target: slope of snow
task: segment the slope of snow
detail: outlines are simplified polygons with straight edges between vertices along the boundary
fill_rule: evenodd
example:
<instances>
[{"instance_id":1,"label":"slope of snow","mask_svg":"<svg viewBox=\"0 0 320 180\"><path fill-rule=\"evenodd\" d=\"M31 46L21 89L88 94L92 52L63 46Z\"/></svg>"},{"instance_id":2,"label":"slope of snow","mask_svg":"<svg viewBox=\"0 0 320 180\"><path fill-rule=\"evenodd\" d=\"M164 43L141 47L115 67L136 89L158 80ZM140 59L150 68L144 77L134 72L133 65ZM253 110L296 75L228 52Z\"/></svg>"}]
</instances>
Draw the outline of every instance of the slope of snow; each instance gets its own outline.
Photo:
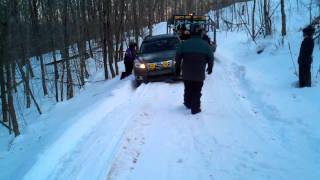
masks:
<instances>
[{"instance_id":1,"label":"slope of snow","mask_svg":"<svg viewBox=\"0 0 320 180\"><path fill-rule=\"evenodd\" d=\"M212 75L207 77L203 88L202 105L202 113L194 116L182 105L183 83L154 83L144 84L135 90L132 86L133 76L121 81L117 78L109 81L89 84L76 98L56 105L34 123L28 126L23 134L12 142L10 146L0 148L0 179L40 179L82 179L139 180L143 179L166 180L188 179L192 180L233 179L271 179L298 180L302 179L315 180L320 179L320 138L319 127L320 88L318 84L320 77L315 78L316 70L320 63L319 44L315 48L314 57L313 88L295 88L297 82L287 43L290 42L295 62L302 38L299 29L306 24L301 19L306 16L300 10L301 15L297 16L296 21L290 19L290 30L284 46L278 46L277 36L258 43L266 43L266 50L260 55L256 54L256 45L250 42L244 32L219 32L215 67ZM155 34L165 33L166 23L161 23L155 26ZM104 75L100 71L93 79L100 79Z\"/></svg>"}]
</instances>

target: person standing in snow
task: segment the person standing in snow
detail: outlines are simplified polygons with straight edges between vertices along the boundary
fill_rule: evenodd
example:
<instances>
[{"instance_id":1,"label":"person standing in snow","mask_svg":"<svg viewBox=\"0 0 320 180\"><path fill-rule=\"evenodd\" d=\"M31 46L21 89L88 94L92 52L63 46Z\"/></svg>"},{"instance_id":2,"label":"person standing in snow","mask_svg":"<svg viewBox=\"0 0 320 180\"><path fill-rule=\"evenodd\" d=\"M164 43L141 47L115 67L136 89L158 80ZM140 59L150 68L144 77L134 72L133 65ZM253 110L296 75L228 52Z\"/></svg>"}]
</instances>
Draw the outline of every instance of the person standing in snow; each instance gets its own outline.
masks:
<instances>
[{"instance_id":1,"label":"person standing in snow","mask_svg":"<svg viewBox=\"0 0 320 180\"><path fill-rule=\"evenodd\" d=\"M181 31L181 37L180 35L181 40L186 40L190 38L190 33L187 29L185 24L182 24Z\"/></svg>"},{"instance_id":2,"label":"person standing in snow","mask_svg":"<svg viewBox=\"0 0 320 180\"><path fill-rule=\"evenodd\" d=\"M191 114L196 114L202 112L200 107L201 103L200 99L202 94L201 92L205 78L206 65L208 64L207 73L210 75L212 72L214 61L213 53L209 44L201 39L201 27L198 25L193 25L191 29L191 37L187 40L183 42L177 47L176 54L176 74L180 76L181 68L182 66L182 76L184 83L184 104L186 108L191 109Z\"/></svg>"},{"instance_id":3,"label":"person standing in snow","mask_svg":"<svg viewBox=\"0 0 320 180\"><path fill-rule=\"evenodd\" d=\"M311 72L312 56L314 45L313 35L315 31L315 29L310 25L303 29L303 33L304 39L301 45L300 50L298 61L299 67L299 87L311 87Z\"/></svg>"},{"instance_id":4,"label":"person standing in snow","mask_svg":"<svg viewBox=\"0 0 320 180\"><path fill-rule=\"evenodd\" d=\"M124 58L125 72L123 72L120 79L123 79L128 76L132 74L133 67L135 58L136 58L137 52L137 44L133 42L130 42L129 47L126 51L125 54Z\"/></svg>"}]
</instances>

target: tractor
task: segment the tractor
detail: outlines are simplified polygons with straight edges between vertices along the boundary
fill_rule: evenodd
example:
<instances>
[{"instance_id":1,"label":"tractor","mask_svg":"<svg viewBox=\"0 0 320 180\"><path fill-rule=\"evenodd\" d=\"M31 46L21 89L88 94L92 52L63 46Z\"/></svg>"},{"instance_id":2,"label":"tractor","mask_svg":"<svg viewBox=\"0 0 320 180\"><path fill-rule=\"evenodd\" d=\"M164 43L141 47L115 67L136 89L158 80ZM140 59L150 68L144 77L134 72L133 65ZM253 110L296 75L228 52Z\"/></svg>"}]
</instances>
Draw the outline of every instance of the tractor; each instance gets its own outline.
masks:
<instances>
[{"instance_id":1,"label":"tractor","mask_svg":"<svg viewBox=\"0 0 320 180\"><path fill-rule=\"evenodd\" d=\"M201 26L203 30L204 34L206 32L212 31L214 36L210 39L212 40L210 43L212 46L215 53L216 47L216 27L215 22L208 16L196 15L193 13L191 13L187 15L173 15L173 17L168 20L167 25L167 34L175 34L179 36L181 40L185 40L185 39L184 35L189 32L190 32L190 29L193 24L197 24Z\"/></svg>"}]
</instances>

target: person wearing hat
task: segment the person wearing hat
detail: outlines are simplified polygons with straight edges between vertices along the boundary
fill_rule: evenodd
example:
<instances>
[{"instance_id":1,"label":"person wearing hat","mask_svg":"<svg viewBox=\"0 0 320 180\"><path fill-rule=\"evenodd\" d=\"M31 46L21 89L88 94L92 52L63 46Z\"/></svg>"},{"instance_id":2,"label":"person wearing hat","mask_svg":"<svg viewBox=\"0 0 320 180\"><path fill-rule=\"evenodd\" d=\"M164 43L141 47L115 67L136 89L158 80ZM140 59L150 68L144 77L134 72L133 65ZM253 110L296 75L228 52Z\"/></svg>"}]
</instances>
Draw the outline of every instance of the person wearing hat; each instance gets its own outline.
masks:
<instances>
[{"instance_id":1,"label":"person wearing hat","mask_svg":"<svg viewBox=\"0 0 320 180\"><path fill-rule=\"evenodd\" d=\"M176 54L176 74L180 75L182 69L182 78L184 82L184 104L186 108L191 109L191 113L194 114L200 113L201 111L200 104L201 106L201 93L203 85L205 79L206 65L207 67L207 73L210 75L212 72L214 61L213 53L209 44L201 39L201 27L196 25L191 27L191 34L190 38L183 42L177 47Z\"/></svg>"},{"instance_id":2,"label":"person wearing hat","mask_svg":"<svg viewBox=\"0 0 320 180\"><path fill-rule=\"evenodd\" d=\"M132 74L133 67L135 58L136 58L137 52L137 44L134 42L130 42L129 44L129 48L126 50L124 58L125 72L124 71L121 75L121 78L119 79L124 79L126 77Z\"/></svg>"},{"instance_id":3,"label":"person wearing hat","mask_svg":"<svg viewBox=\"0 0 320 180\"><path fill-rule=\"evenodd\" d=\"M299 87L311 87L311 72L312 56L314 45L313 35L315 31L314 27L310 25L303 29L303 36L304 38L301 44L300 51L298 59L299 69Z\"/></svg>"},{"instance_id":4,"label":"person wearing hat","mask_svg":"<svg viewBox=\"0 0 320 180\"><path fill-rule=\"evenodd\" d=\"M181 40L186 40L190 38L190 33L187 29L186 25L184 24L182 24L181 31L181 37L180 35Z\"/></svg>"}]
</instances>

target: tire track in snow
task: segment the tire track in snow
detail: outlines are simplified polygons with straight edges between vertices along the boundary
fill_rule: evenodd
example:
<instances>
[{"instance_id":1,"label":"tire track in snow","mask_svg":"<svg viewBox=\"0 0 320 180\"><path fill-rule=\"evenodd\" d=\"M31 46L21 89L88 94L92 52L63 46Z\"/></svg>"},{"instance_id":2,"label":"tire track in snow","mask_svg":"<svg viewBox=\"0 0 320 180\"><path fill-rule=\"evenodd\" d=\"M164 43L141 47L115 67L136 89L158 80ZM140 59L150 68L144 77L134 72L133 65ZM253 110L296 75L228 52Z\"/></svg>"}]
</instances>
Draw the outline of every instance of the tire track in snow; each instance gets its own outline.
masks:
<instances>
[{"instance_id":1,"label":"tire track in snow","mask_svg":"<svg viewBox=\"0 0 320 180\"><path fill-rule=\"evenodd\" d=\"M270 136L266 130L261 118L253 113L252 108L247 100L242 98L242 90L232 82L233 74L227 71L225 60L217 64L213 75L207 78L203 89L202 106L203 111L200 115L191 116L189 111L184 108L182 104L183 100L182 98L183 90L182 85L176 85L171 87L164 84L154 84L152 89L154 101L147 109L152 114L151 119L151 125L146 128L136 128L124 136L137 136L138 138L145 137L145 143L143 146L131 145L132 150L140 152L139 159L132 169L128 168L131 164L129 151L119 151L111 172L109 173L108 180L124 180L129 179L133 180L148 179L162 180L179 179L237 179L240 177L247 177L253 179L265 179L270 173L279 178L284 173L286 173L284 169L274 168L277 162L272 158L277 157L284 152L281 146L276 142L270 141ZM137 129L144 132L139 134L135 133Z\"/></svg>"},{"instance_id":2,"label":"tire track in snow","mask_svg":"<svg viewBox=\"0 0 320 180\"><path fill-rule=\"evenodd\" d=\"M113 96L100 101L93 106L95 107L88 108L73 119L77 122L64 133L56 142L46 149L44 153L40 155L37 161L24 177L24 179L65 179L66 177L69 179L86 179L88 175L90 180L93 177L104 179L106 175L101 171L105 171L106 167L97 168L89 167L81 164L90 162L90 156L95 154L97 150L89 147L94 146L100 148L100 155L103 154L105 158L109 158L111 162L112 157L117 148L118 142L126 128L126 123L130 121L130 116L123 119L119 118L122 115L127 116L121 112L123 107L127 107L129 112L133 110L130 106L135 98L140 98L141 94L148 88L145 85L138 89L135 93L131 93L131 81L125 81L127 82L122 84L125 86L114 91ZM114 118L117 118L120 123L113 126L112 124ZM106 140L110 141L105 148L100 146L99 143L103 144L102 142L106 143ZM106 135L104 128L109 128L110 132ZM106 163L100 162L100 166L106 166L108 161L104 162ZM106 148L106 151L110 150L109 154L103 152ZM88 172L88 168L94 171ZM99 138L95 142L94 138ZM85 153L84 157L81 156Z\"/></svg>"}]
</instances>

